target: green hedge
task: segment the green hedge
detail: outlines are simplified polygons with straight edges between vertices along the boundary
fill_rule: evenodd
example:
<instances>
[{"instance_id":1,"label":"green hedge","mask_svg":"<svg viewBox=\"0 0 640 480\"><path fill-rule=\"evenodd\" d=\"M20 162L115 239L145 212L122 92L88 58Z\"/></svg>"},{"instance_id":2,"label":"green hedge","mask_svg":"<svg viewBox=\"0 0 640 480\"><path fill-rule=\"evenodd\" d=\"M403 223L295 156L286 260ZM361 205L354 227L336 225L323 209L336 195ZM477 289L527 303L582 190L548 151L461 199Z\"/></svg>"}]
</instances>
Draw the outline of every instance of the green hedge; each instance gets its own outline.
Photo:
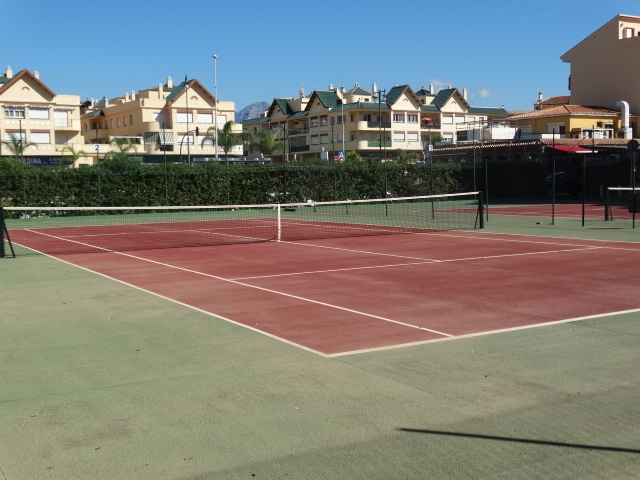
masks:
<instances>
[{"instance_id":1,"label":"green hedge","mask_svg":"<svg viewBox=\"0 0 640 480\"><path fill-rule=\"evenodd\" d=\"M474 186L473 167L457 164L404 164L367 161L330 164L317 162L263 165L241 165L210 163L194 165L178 164L143 165L135 161L106 161L96 166L77 168L35 168L16 163L13 159L0 159L0 202L5 206L125 206L260 204L281 201L286 188L286 202L303 202L308 200L325 201L351 199L384 198L385 194L396 197L471 191ZM513 178L521 179L523 183L516 186L519 191L533 193L540 189L545 175L540 164L511 162L477 166L475 188L482 190L486 188L487 172L490 176L489 183L494 196L511 195Z\"/></svg>"}]
</instances>

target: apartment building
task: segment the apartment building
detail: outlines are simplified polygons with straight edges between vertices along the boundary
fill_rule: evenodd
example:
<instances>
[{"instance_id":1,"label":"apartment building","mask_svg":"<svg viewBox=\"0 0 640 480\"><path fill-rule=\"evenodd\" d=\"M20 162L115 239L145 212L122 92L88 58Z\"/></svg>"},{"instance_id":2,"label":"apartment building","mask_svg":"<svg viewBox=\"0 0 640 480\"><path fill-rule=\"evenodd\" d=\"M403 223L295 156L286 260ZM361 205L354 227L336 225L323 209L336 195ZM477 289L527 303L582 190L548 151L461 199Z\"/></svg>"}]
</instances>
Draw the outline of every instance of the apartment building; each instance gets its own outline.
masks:
<instances>
[{"instance_id":1,"label":"apartment building","mask_svg":"<svg viewBox=\"0 0 640 480\"><path fill-rule=\"evenodd\" d=\"M374 83L369 91L357 84L351 89L330 87L326 90L317 90L307 97L301 89L299 98L282 98L274 99L264 118L243 121L244 130L252 133L268 129L285 144L285 151L277 153L274 157L284 156L290 159L310 157L340 160L345 152L354 151L366 158L375 158L383 161L395 159L395 151L399 149L422 154L427 145L437 143L455 144L481 139L481 130L497 119L505 118L508 113L504 108L473 107L468 103L465 90L461 92L455 88L448 88L435 93L433 86L416 92L408 85L395 86L388 90L380 90Z\"/></svg>"},{"instance_id":2,"label":"apartment building","mask_svg":"<svg viewBox=\"0 0 640 480\"><path fill-rule=\"evenodd\" d=\"M627 101L632 112L640 113L640 89L637 84L640 73L640 65L634 60L640 57L640 17L620 14L578 43L560 57L562 61L570 64L569 88L572 104L604 107L611 109L620 110L619 101Z\"/></svg>"},{"instance_id":3,"label":"apartment building","mask_svg":"<svg viewBox=\"0 0 640 480\"><path fill-rule=\"evenodd\" d=\"M219 101L196 79L175 83L169 76L165 83L136 92L132 91L114 99L91 100L85 104L85 112L82 118L82 133L85 143L95 145L98 152L97 157L102 158L102 153L109 151L109 142L115 138L128 138L134 143L134 154L146 162L175 161L195 161L225 156L242 156L242 145L234 145L227 153L213 141L215 127L222 129L227 121L234 119L235 109L235 102ZM237 125L234 131L241 132L241 126ZM208 141L203 141L210 130Z\"/></svg>"},{"instance_id":4,"label":"apartment building","mask_svg":"<svg viewBox=\"0 0 640 480\"><path fill-rule=\"evenodd\" d=\"M27 145L23 152L22 157L26 163L37 165L58 165L66 146L81 150L84 142L81 132L80 113L80 97L75 95L59 95L55 93L43 83L37 71L33 73L25 69L14 74L11 67L7 67L5 73L0 76L0 138L4 141L9 141L13 138L22 140L23 145ZM13 154L7 146L0 144L0 156L9 156Z\"/></svg>"}]
</instances>

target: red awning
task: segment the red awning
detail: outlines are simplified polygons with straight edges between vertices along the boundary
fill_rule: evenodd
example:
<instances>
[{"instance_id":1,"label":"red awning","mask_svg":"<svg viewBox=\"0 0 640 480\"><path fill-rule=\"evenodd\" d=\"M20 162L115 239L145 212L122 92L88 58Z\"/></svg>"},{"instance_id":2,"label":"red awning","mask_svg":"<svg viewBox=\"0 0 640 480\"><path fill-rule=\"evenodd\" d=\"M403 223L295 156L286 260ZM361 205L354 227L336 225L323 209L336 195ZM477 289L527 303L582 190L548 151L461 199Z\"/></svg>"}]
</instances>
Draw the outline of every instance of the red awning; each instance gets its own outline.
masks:
<instances>
[{"instance_id":1,"label":"red awning","mask_svg":"<svg viewBox=\"0 0 640 480\"><path fill-rule=\"evenodd\" d=\"M577 145L556 145L554 146L548 145L549 148L553 148L559 151L570 153L592 153L592 149L587 149Z\"/></svg>"}]
</instances>

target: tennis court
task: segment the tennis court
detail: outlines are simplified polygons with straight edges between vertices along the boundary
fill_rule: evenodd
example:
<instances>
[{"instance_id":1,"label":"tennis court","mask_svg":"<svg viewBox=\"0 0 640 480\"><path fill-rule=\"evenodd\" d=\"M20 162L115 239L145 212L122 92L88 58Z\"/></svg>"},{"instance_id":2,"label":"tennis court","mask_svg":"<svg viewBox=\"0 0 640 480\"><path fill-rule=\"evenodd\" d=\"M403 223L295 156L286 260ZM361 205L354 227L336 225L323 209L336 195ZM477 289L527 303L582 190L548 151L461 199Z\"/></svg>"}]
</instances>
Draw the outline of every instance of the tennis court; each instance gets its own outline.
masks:
<instances>
[{"instance_id":1,"label":"tennis court","mask_svg":"<svg viewBox=\"0 0 640 480\"><path fill-rule=\"evenodd\" d=\"M562 240L484 233L480 230L465 231L419 228L419 223L432 220L429 202L406 199L390 207L387 203L331 204L329 214L303 211L308 206L288 207L274 221L273 207L239 213L243 207L205 213L214 217L204 220L182 211L173 223L161 213L119 214L117 223L113 217L73 216L73 224L62 218L36 216L13 230L14 242L129 285L323 355L335 355L449 339L457 337L640 309L640 270L640 248L637 244ZM478 208L455 196L455 204L438 205L438 214L468 225L478 217ZM336 208L343 221L336 222ZM290 232L283 240L282 231Z\"/></svg>"},{"instance_id":2,"label":"tennis court","mask_svg":"<svg viewBox=\"0 0 640 480\"><path fill-rule=\"evenodd\" d=\"M640 245L634 232L598 231L598 240L566 230L517 233L475 229L478 210L458 199L452 204L415 203L397 223L386 202L357 220L355 204L341 205L319 221L312 207L252 212L250 222L243 209L216 211L215 236L209 220L180 217L181 226L155 211L148 215L93 215L81 221L39 215L6 220L18 258L0 260L4 297L2 375L0 478L91 478L96 475L118 478L513 478L635 478L640 470L640 430L637 425L639 378Z\"/></svg>"}]
</instances>

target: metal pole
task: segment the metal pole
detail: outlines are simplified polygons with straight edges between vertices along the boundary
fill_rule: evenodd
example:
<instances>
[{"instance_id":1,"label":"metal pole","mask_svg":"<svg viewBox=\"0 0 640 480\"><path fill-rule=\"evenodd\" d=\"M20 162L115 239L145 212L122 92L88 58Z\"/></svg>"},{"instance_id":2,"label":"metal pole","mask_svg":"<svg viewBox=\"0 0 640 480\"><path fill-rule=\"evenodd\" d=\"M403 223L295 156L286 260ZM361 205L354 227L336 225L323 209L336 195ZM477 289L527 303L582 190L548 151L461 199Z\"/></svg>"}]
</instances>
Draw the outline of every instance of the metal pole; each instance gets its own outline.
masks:
<instances>
[{"instance_id":1,"label":"metal pole","mask_svg":"<svg viewBox=\"0 0 640 480\"><path fill-rule=\"evenodd\" d=\"M217 84L217 55L213 54L214 66L214 113L215 117L214 121L215 131L215 140L214 138L215 144L215 157L218 162L218 114L217 107L218 103ZM227 156L227 162L228 160L228 154Z\"/></svg>"},{"instance_id":2,"label":"metal pole","mask_svg":"<svg viewBox=\"0 0 640 480\"><path fill-rule=\"evenodd\" d=\"M187 82L187 78L185 78L186 105L187 113L187 136L189 133L189 113L188 98L189 92L188 94L188 89L189 87ZM190 141L188 137L187 142L188 156L188 164L192 163L191 162L190 153Z\"/></svg>"},{"instance_id":3,"label":"metal pole","mask_svg":"<svg viewBox=\"0 0 640 480\"><path fill-rule=\"evenodd\" d=\"M556 169L555 146L555 127L552 131L552 216L551 225L555 225L555 198L556 176Z\"/></svg>"},{"instance_id":4,"label":"metal pole","mask_svg":"<svg viewBox=\"0 0 640 480\"><path fill-rule=\"evenodd\" d=\"M168 188L167 167L167 163L166 152L165 141L166 137L165 132L165 124L163 121L162 126L162 134L161 132L162 137L160 142L162 150L163 150L164 164L165 186L165 205L168 205Z\"/></svg>"}]
</instances>

